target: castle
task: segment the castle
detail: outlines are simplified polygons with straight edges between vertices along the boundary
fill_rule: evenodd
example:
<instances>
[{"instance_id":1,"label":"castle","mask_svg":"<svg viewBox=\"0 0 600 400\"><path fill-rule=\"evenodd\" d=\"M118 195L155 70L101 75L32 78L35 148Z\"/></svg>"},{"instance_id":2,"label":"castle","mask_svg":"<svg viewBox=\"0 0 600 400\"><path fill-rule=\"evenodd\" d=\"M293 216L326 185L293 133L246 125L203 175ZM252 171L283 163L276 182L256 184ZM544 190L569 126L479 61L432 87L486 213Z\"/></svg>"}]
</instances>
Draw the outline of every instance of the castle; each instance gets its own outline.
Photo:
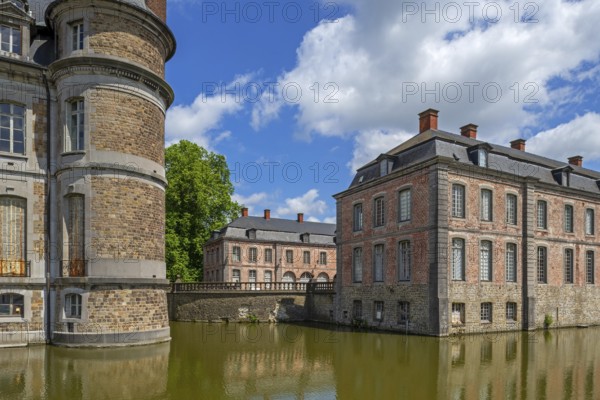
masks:
<instances>
[{"instance_id":1,"label":"castle","mask_svg":"<svg viewBox=\"0 0 600 400\"><path fill-rule=\"evenodd\" d=\"M477 140L477 125L463 125L460 135L438 130L438 110L429 109L420 114L418 134L359 169L348 189L337 195L337 275L335 319L340 324L355 324L436 336L492 331L530 330L547 326L586 326L600 323L600 288L596 273L600 247L596 216L600 209L600 173L583 167L583 157L574 156L562 162L525 152L526 142L522 139L511 141L510 148Z\"/></svg>"},{"instance_id":2,"label":"castle","mask_svg":"<svg viewBox=\"0 0 600 400\"><path fill-rule=\"evenodd\" d=\"M175 95L164 79L164 64L175 52L175 39L166 24L166 0L3 0L0 4L0 199L0 346L40 342L77 346L112 346L150 343L169 340L164 249L164 210L165 206L164 131L165 113Z\"/></svg>"}]
</instances>

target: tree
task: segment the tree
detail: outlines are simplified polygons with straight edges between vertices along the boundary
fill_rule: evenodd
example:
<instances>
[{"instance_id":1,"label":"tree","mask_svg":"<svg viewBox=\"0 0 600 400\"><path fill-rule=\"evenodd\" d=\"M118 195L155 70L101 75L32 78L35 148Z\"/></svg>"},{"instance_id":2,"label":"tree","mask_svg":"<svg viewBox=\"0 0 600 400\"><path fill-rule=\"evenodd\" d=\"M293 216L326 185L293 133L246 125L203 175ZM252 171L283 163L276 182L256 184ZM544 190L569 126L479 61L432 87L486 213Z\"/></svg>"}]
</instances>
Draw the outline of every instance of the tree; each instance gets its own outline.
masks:
<instances>
[{"instance_id":1,"label":"tree","mask_svg":"<svg viewBox=\"0 0 600 400\"><path fill-rule=\"evenodd\" d=\"M212 232L220 228L239 216L241 206L232 200L233 186L229 178L229 170L224 156L210 152L196 144L184 140L167 148L165 156L166 175L168 182L166 193L166 253L167 277L174 281L179 275L183 281L197 281L203 278L203 245L209 239Z\"/></svg>"}]
</instances>

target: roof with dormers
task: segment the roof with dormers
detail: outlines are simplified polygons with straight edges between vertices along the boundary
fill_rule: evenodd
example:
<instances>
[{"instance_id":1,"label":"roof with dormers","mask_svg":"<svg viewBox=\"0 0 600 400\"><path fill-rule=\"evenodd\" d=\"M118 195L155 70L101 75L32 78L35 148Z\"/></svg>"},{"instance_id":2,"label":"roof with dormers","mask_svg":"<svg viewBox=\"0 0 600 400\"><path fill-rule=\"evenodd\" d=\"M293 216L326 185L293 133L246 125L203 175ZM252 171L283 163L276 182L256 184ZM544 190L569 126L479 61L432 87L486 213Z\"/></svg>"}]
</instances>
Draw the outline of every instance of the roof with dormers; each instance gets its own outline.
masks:
<instances>
[{"instance_id":1,"label":"roof with dormers","mask_svg":"<svg viewBox=\"0 0 600 400\"><path fill-rule=\"evenodd\" d=\"M488 143L483 141L444 131L431 129L414 136L384 154L393 158L392 172L410 167L437 157L445 157L457 163L474 166L468 154L468 149L476 145L487 144L489 151L488 168L498 172L506 172L523 178L530 177L545 183L559 185L553 174L557 170L568 166L572 168L569 188L582 190L596 194L600 194L600 172L573 165L569 165L568 162L555 160L512 148ZM354 188L380 178L378 161L380 157L359 168L349 188Z\"/></svg>"}]
</instances>

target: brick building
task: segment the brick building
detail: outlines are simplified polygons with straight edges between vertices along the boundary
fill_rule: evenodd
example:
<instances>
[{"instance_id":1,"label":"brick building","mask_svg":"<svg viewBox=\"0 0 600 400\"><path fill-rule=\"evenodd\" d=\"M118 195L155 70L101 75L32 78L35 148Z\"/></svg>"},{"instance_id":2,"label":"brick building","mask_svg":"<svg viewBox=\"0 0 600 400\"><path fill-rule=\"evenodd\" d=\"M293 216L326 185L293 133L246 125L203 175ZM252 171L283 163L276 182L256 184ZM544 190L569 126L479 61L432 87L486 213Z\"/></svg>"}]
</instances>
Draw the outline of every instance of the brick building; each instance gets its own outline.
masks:
<instances>
[{"instance_id":1,"label":"brick building","mask_svg":"<svg viewBox=\"0 0 600 400\"><path fill-rule=\"evenodd\" d=\"M270 217L270 210L265 210L263 217L248 216L248 208L242 208L242 216L214 233L204 246L204 282L307 282L311 280L322 282L332 281L335 276L336 268L335 224L330 224L304 221L303 214L299 213L296 220L289 220Z\"/></svg>"},{"instance_id":2,"label":"brick building","mask_svg":"<svg viewBox=\"0 0 600 400\"><path fill-rule=\"evenodd\" d=\"M164 253L164 122L166 110L173 101L173 92L164 79L164 63L173 55L175 48L174 36L166 25L166 4L164 0L1 0L0 7L0 234L0 345L51 341L58 344L81 345L119 345L169 340Z\"/></svg>"},{"instance_id":3,"label":"brick building","mask_svg":"<svg viewBox=\"0 0 600 400\"><path fill-rule=\"evenodd\" d=\"M564 161L553 160L525 152L525 140L515 140L507 147L477 140L477 125L470 124L461 128L461 135L445 132L437 129L438 111L430 109L420 114L418 134L358 170L349 188L337 196L337 240L338 250L336 319L339 323L368 325L423 334L445 335L454 333L530 329L542 327L545 320L553 319L552 327L600 324L600 287L596 279L600 245L595 215L600 211L600 173L582 167L582 157L576 156Z\"/></svg>"}]
</instances>

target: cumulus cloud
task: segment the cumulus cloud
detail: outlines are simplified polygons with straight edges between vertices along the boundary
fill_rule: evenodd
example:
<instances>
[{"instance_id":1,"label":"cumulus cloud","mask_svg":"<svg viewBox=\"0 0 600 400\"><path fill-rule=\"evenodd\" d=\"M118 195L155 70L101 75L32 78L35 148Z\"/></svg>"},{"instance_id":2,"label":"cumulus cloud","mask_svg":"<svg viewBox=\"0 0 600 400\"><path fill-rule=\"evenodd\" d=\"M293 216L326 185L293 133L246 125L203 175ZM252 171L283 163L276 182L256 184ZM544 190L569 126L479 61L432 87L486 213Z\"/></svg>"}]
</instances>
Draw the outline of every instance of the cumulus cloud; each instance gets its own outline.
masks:
<instances>
[{"instance_id":1,"label":"cumulus cloud","mask_svg":"<svg viewBox=\"0 0 600 400\"><path fill-rule=\"evenodd\" d=\"M390 150L399 144L409 139L413 134L402 132L388 132L377 130L366 130L358 133L354 139L355 143L352 158L348 165L352 174L360 167L377 157L377 156Z\"/></svg>"},{"instance_id":2,"label":"cumulus cloud","mask_svg":"<svg viewBox=\"0 0 600 400\"><path fill-rule=\"evenodd\" d=\"M541 132L527 142L527 150L532 152L566 162L569 157L577 155L583 156L585 161L600 161L600 114L594 112L590 112L578 117L567 123L559 125L554 128Z\"/></svg>"},{"instance_id":3,"label":"cumulus cloud","mask_svg":"<svg viewBox=\"0 0 600 400\"><path fill-rule=\"evenodd\" d=\"M264 205L268 201L269 195L264 192L259 192L244 196L236 193L232 195L232 200L245 207L249 208L249 215L256 215L257 213L265 208Z\"/></svg>"},{"instance_id":4,"label":"cumulus cloud","mask_svg":"<svg viewBox=\"0 0 600 400\"><path fill-rule=\"evenodd\" d=\"M320 199L318 190L313 188L309 190L301 196L285 199L284 202L285 206L278 207L275 211L277 215L282 217L296 215L296 213L304 213L309 221L311 217L316 218L316 216L325 214L327 210L327 206L326 202Z\"/></svg>"},{"instance_id":5,"label":"cumulus cloud","mask_svg":"<svg viewBox=\"0 0 600 400\"><path fill-rule=\"evenodd\" d=\"M219 131L222 122L225 117L240 111L243 107L243 102L236 99L235 94L231 89L237 86L245 84L251 79L251 74L237 77L225 87L226 91L222 91L217 87L214 93L200 93L190 105L177 105L168 110L166 117L166 142L167 146L184 139L194 142L208 149L212 150L217 143L232 136L230 131Z\"/></svg>"},{"instance_id":6,"label":"cumulus cloud","mask_svg":"<svg viewBox=\"0 0 600 400\"><path fill-rule=\"evenodd\" d=\"M456 132L460 126L470 122L478 124L481 139L503 144L533 129L545 129L548 118L565 100L577 103L580 81L598 73L595 69L579 71L584 63L597 63L600 53L596 22L600 17L600 2L592 0L574 1L548 0L543 3L516 3L512 0L478 3L471 9L463 3L447 1L405 2L346 0L355 12L333 22L323 21L305 35L297 51L297 64L278 78L279 88L292 83L302 89L303 96L295 103L280 94L275 103L269 99L255 104L251 123L256 129L276 117L284 106L296 107L299 131L304 135L355 137L355 153L349 166L353 168L378 151L362 148L370 145L369 132L415 132L417 128L417 113L429 107L440 109L440 128ZM567 77L562 88L553 87L550 82L557 77ZM460 18L450 4L459 5ZM394 134L381 135L385 139L394 139ZM417 7L416 11L407 9L407 3ZM425 8L438 11L427 14ZM315 98L315 89L319 90L320 97Z\"/></svg>"}]
</instances>

